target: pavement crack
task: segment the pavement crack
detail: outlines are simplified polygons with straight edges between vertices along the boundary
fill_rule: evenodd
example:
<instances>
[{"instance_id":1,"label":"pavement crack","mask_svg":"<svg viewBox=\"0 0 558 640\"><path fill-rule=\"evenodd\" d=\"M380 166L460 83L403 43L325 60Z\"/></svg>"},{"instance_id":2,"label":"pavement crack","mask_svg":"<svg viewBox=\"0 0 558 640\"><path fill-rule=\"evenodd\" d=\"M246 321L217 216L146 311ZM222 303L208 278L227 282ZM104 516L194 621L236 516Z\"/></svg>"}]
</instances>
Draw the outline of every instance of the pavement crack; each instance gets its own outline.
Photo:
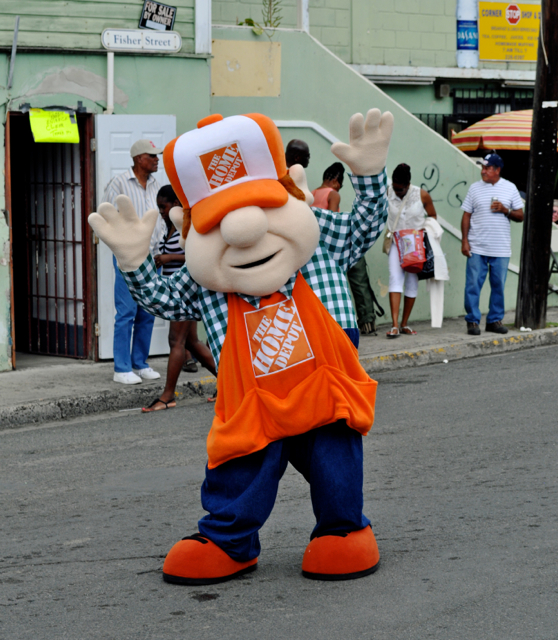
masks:
<instances>
[{"instance_id":1,"label":"pavement crack","mask_svg":"<svg viewBox=\"0 0 558 640\"><path fill-rule=\"evenodd\" d=\"M160 560L166 557L163 555L149 555L145 556L128 556L113 558L82 559L70 560L62 560L54 562L47 562L14 564L0 568L0 575L9 571L12 569L18 569L31 567L64 565L71 564L88 564L102 562L110 563L111 562L136 560L155 559Z\"/></svg>"}]
</instances>

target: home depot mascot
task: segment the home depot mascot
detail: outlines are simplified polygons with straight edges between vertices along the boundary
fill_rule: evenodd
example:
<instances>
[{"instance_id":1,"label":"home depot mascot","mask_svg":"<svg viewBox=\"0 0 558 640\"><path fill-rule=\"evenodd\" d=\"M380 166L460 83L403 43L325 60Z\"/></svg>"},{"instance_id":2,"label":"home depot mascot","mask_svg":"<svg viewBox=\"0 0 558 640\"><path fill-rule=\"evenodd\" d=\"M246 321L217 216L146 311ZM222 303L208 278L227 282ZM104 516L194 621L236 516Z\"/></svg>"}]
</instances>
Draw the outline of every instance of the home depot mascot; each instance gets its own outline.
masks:
<instances>
[{"instance_id":1,"label":"home depot mascot","mask_svg":"<svg viewBox=\"0 0 558 640\"><path fill-rule=\"evenodd\" d=\"M369 520L363 514L363 465L362 438L373 424L376 386L360 365L355 345L358 334L345 274L371 246L383 228L387 214L385 162L393 126L393 115L374 109L350 119L350 144L334 143L332 152L350 167L356 196L351 213L341 214L310 208L312 202L303 167L296 165L287 170L281 137L272 120L258 113L230 117L210 116L166 146L163 160L168 177L184 208L175 208L170 215L185 239L186 265L170 277L159 277L148 247L158 213L154 209L139 220L128 197L117 196L117 209L105 202L89 218L90 225L113 252L134 299L150 313L171 320L203 320L218 368L216 413L207 440L208 462L201 492L203 508L209 513L199 521L199 532L176 543L165 558L162 577L168 582L193 585L218 583L256 569L260 548L258 532L271 513L281 478L289 461L309 482L316 523L301 564L304 577L323 580L355 579L372 573L378 567L379 553Z\"/></svg>"}]
</instances>

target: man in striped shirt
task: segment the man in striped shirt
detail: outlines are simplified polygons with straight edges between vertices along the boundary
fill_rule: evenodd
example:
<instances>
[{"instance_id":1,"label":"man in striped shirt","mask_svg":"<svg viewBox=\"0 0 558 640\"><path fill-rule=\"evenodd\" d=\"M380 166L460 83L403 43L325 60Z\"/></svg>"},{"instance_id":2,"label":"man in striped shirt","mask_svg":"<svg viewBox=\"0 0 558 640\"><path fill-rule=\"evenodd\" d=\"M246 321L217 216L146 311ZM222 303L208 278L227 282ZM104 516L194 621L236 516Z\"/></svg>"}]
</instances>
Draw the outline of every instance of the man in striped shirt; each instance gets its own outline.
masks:
<instances>
[{"instance_id":1,"label":"man in striped shirt","mask_svg":"<svg viewBox=\"0 0 558 640\"><path fill-rule=\"evenodd\" d=\"M114 331L114 381L125 384L138 384L144 379L150 380L159 378L160 374L152 369L147 363L155 317L137 305L133 299L113 257L115 269L115 305L116 311ZM149 210L157 208L156 196L161 186L152 174L158 170L158 155L164 151L158 148L149 140L143 139L133 143L130 152L134 165L127 171L114 177L105 189L103 200L116 206L116 197L121 194L128 196L132 200L139 219ZM151 237L150 252L152 256L159 253L159 241L162 235L162 228L159 219Z\"/></svg>"},{"instance_id":2,"label":"man in striped shirt","mask_svg":"<svg viewBox=\"0 0 558 640\"><path fill-rule=\"evenodd\" d=\"M486 331L504 334L509 331L502 323L505 311L504 292L511 247L510 221L523 222L523 202L515 185L500 176L504 161L497 153L491 153L477 163L481 165L481 180L472 184L461 207L464 212L462 220L462 254L468 258L466 271L465 302L467 329L469 335L480 335L479 325L481 318L479 302L482 287L488 273L491 290L488 314L486 318Z\"/></svg>"}]
</instances>

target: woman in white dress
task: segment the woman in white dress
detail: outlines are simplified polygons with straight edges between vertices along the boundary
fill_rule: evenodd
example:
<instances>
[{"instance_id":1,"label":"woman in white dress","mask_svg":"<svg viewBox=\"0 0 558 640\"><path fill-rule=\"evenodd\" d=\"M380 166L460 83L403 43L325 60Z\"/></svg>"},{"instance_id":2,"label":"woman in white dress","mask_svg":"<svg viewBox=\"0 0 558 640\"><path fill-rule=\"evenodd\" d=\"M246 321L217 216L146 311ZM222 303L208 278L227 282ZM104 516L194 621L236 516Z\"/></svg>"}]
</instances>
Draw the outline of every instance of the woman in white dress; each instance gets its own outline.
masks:
<instances>
[{"instance_id":1,"label":"woman in white dress","mask_svg":"<svg viewBox=\"0 0 558 640\"><path fill-rule=\"evenodd\" d=\"M411 184L411 173L410 168L407 164L401 163L394 169L392 176L392 183L388 190L388 216L387 225L390 231L399 231L405 229L422 229L426 215L436 219L437 215L431 197L427 191ZM389 295L392 320L392 326L386 337L392 339L404 335L416 335L416 331L412 330L408 325L409 318L418 292L418 274L404 271L400 265L399 253L395 242L392 242L388 256L389 262ZM399 314L401 303L401 296L404 291L404 299L401 329L399 323Z\"/></svg>"}]
</instances>

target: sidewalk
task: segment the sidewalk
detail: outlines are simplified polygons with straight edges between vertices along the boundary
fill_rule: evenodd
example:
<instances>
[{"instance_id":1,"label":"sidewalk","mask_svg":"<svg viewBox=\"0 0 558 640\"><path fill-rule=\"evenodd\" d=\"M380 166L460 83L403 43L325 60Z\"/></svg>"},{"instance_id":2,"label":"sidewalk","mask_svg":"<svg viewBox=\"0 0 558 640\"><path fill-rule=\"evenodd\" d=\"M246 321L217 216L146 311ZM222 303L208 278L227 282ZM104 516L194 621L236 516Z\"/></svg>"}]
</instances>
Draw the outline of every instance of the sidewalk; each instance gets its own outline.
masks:
<instances>
[{"instance_id":1,"label":"sidewalk","mask_svg":"<svg viewBox=\"0 0 558 640\"><path fill-rule=\"evenodd\" d=\"M17 354L17 370L0 374L0 428L13 428L32 423L41 423L100 412L120 410L138 410L160 395L164 385L167 357L150 358L150 365L161 374L161 380L128 386L112 382L113 362L96 363L41 356ZM558 344L558 307L551 307L547 313L547 322L556 325L546 329L525 333L512 329L504 336L484 332L484 318L481 325L481 336L467 336L464 317L445 319L442 329L432 329L428 320L410 324L419 333L415 336L401 335L398 339L388 340L385 336L390 324L378 325L378 336L362 336L359 351L362 364L370 375L378 372L445 362L541 346ZM178 404L197 399L201 401L215 392L215 378L200 368L199 373L182 373L177 388ZM506 325L514 323L514 312L508 312L503 320Z\"/></svg>"}]
</instances>

